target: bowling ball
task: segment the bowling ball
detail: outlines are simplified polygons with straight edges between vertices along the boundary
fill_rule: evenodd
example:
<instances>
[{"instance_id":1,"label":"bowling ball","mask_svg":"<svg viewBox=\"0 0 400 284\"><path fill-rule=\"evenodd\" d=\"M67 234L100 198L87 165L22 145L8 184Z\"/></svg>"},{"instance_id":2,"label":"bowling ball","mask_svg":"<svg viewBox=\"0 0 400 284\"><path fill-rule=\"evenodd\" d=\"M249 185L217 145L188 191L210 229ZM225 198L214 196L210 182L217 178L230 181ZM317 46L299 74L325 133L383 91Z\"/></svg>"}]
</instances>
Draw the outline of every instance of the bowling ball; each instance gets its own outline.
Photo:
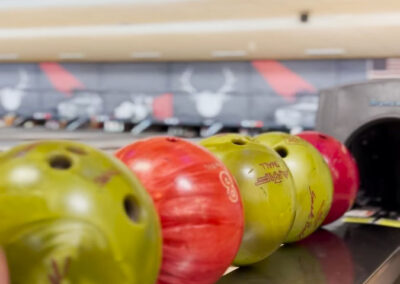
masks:
<instances>
[{"instance_id":1,"label":"bowling ball","mask_svg":"<svg viewBox=\"0 0 400 284\"><path fill-rule=\"evenodd\" d=\"M17 146L0 155L0 241L6 254L12 283L76 283L80 284L95 283L155 283L161 260L161 237L160 226L156 211L150 197L134 175L120 161L93 148L79 143L63 141L44 141Z\"/></svg>"},{"instance_id":2,"label":"bowling ball","mask_svg":"<svg viewBox=\"0 0 400 284\"><path fill-rule=\"evenodd\" d=\"M8 270L6 258L2 249L0 247L0 284L7 284L9 283L8 278Z\"/></svg>"},{"instance_id":3,"label":"bowling ball","mask_svg":"<svg viewBox=\"0 0 400 284\"><path fill-rule=\"evenodd\" d=\"M252 264L263 259L268 256L278 248L286 238L295 216L295 190L291 174L282 159L271 149L253 141L248 137L236 134L219 135L202 140L201 144L208 149L225 164L238 182L245 213L245 233L239 251L233 264L240 266Z\"/></svg>"},{"instance_id":4,"label":"bowling ball","mask_svg":"<svg viewBox=\"0 0 400 284\"><path fill-rule=\"evenodd\" d=\"M359 175L357 165L354 159L346 147L341 142L330 136L314 131L306 131L297 135L312 144L323 156L329 167L332 176L334 187L332 206L328 214L323 223L323 225L331 223L338 219L353 206L359 186Z\"/></svg>"},{"instance_id":5,"label":"bowling ball","mask_svg":"<svg viewBox=\"0 0 400 284\"><path fill-rule=\"evenodd\" d=\"M315 231L322 223L329 211L331 205L333 190L332 180L328 166L318 151L310 144L299 137L280 132L270 132L255 137L255 140L267 146L271 147L282 157L292 174L296 188L297 205L295 221L285 242L294 242L303 239Z\"/></svg>"},{"instance_id":6,"label":"bowling ball","mask_svg":"<svg viewBox=\"0 0 400 284\"><path fill-rule=\"evenodd\" d=\"M163 237L163 261L158 283L189 284L214 283L220 278L231 263L237 252L243 235L243 210L236 182L226 167L207 150L186 140L170 137L156 137L136 142L121 149L116 154L138 177L151 195L155 204L161 219Z\"/></svg>"},{"instance_id":7,"label":"bowling ball","mask_svg":"<svg viewBox=\"0 0 400 284\"><path fill-rule=\"evenodd\" d=\"M336 284L341 283L346 284L355 283L354 265L350 251L342 240L331 232L323 230L319 230L305 239L295 244L289 244L282 247L265 260L248 267L242 267L230 273L222 278L217 284L239 284L246 283L257 284L266 283L285 284L300 283Z\"/></svg>"}]
</instances>

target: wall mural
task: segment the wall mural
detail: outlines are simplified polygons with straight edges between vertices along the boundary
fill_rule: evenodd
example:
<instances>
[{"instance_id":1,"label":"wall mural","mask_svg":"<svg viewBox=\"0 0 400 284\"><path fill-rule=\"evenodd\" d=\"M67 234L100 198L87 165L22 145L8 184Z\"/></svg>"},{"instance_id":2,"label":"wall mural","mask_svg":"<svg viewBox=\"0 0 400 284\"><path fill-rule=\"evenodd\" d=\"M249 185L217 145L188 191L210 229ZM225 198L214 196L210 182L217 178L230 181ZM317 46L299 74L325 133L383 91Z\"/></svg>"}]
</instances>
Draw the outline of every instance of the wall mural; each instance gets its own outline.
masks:
<instances>
[{"instance_id":1,"label":"wall mural","mask_svg":"<svg viewBox=\"0 0 400 284\"><path fill-rule=\"evenodd\" d=\"M124 101L114 109L113 114L116 119L121 120L130 120L135 123L137 123L147 118L151 117L152 113L152 105L154 101L152 97L141 94L136 95L132 94L129 100Z\"/></svg>"},{"instance_id":2,"label":"wall mural","mask_svg":"<svg viewBox=\"0 0 400 284\"><path fill-rule=\"evenodd\" d=\"M26 90L28 87L29 77L26 71L21 68L18 72L18 82L14 86L6 87L0 89L0 101L5 111L13 113L18 110L21 105L23 99L26 94Z\"/></svg>"},{"instance_id":3,"label":"wall mural","mask_svg":"<svg viewBox=\"0 0 400 284\"><path fill-rule=\"evenodd\" d=\"M61 118L69 120L79 117L85 117L89 118L93 116L100 115L103 113L104 106L103 98L96 93L90 92L81 92L76 94L72 97L65 100L57 104L57 115Z\"/></svg>"},{"instance_id":4,"label":"wall mural","mask_svg":"<svg viewBox=\"0 0 400 284\"><path fill-rule=\"evenodd\" d=\"M223 68L222 71L224 75L224 82L218 89L214 90L205 89L199 90L192 85L191 81L193 70L193 68L189 68L182 73L181 78L181 82L182 90L187 92L191 97L195 104L197 112L204 118L214 118L220 114L224 104L229 98L229 93L234 91L235 77L232 71L227 68Z\"/></svg>"},{"instance_id":5,"label":"wall mural","mask_svg":"<svg viewBox=\"0 0 400 284\"><path fill-rule=\"evenodd\" d=\"M247 62L196 62L174 63L61 63L47 62L35 64L26 63L8 64L0 64L0 115L4 116L11 113L29 117L39 112L49 112L55 117L69 120L99 116L107 116L113 119L130 121L134 123L149 119L156 123L163 123L167 120L176 119L180 124L199 125L206 123L219 122L229 126L239 126L251 122L256 122L267 127L294 127L299 126L309 128L314 126L315 114L318 107L318 93L320 89L365 81L373 76L396 77L400 72L390 72L396 64L393 59L367 60L342 60L284 61L266 60Z\"/></svg>"}]
</instances>

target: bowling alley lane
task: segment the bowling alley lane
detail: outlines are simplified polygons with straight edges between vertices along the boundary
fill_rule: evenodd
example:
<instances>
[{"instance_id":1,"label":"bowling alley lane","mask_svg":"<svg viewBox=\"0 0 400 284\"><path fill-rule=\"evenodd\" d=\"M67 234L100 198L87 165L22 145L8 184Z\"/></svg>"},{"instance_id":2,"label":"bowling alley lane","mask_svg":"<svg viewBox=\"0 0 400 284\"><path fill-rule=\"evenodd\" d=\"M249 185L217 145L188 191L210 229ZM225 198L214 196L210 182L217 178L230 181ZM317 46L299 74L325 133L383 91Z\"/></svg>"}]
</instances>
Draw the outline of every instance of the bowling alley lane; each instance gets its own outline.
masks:
<instances>
[{"instance_id":1,"label":"bowling alley lane","mask_svg":"<svg viewBox=\"0 0 400 284\"><path fill-rule=\"evenodd\" d=\"M297 283L315 283L319 284L332 283L352 284L357 283L377 284L390 283L399 283L400 271L400 233L399 229L372 225L343 223L339 221L325 229L319 230L305 240L295 244L283 246L267 259L252 266L239 268L225 275L217 284L262 283L284 284Z\"/></svg>"},{"instance_id":2,"label":"bowling alley lane","mask_svg":"<svg viewBox=\"0 0 400 284\"><path fill-rule=\"evenodd\" d=\"M98 132L92 131L51 131L44 129L30 129L30 130L18 128L5 128L0 130L0 150L4 151L20 143L26 143L34 141L47 140L72 140L81 142L101 149L107 152L111 153L114 151L127 144L137 140L152 135L148 134L140 136L133 136L127 133L102 133L100 137Z\"/></svg>"}]
</instances>

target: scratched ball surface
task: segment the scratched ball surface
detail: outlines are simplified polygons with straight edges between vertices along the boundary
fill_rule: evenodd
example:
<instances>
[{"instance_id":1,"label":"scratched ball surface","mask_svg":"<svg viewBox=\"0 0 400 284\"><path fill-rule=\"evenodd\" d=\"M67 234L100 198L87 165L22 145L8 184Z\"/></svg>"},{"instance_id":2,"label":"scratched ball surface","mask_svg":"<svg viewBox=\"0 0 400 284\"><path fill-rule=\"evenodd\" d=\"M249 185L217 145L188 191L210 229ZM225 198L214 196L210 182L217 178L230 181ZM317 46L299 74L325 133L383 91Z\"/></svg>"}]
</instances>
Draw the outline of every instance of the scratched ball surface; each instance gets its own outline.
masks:
<instances>
[{"instance_id":1,"label":"scratched ball surface","mask_svg":"<svg viewBox=\"0 0 400 284\"><path fill-rule=\"evenodd\" d=\"M341 142L330 136L314 131L306 131L297 135L312 144L322 155L329 166L333 180L334 186L333 200L331 208L323 223L323 225L331 223L343 216L345 212L351 208L355 200L359 186L359 174L356 162L349 151Z\"/></svg>"},{"instance_id":2,"label":"scratched ball surface","mask_svg":"<svg viewBox=\"0 0 400 284\"><path fill-rule=\"evenodd\" d=\"M281 158L271 149L253 141L248 137L236 134L227 134L214 136L203 140L200 143L217 156L228 168L238 182L245 213L245 230L240 249L233 264L240 265L248 265L260 261L276 250L286 238L294 219L295 207L295 188L290 172Z\"/></svg>"},{"instance_id":3,"label":"scratched ball surface","mask_svg":"<svg viewBox=\"0 0 400 284\"><path fill-rule=\"evenodd\" d=\"M319 152L310 144L299 137L280 132L270 132L254 137L257 141L274 149L284 160L293 176L296 188L296 197L297 201L296 216L293 226L285 242L294 242L303 239L315 231L322 223L329 211L332 202L333 188L332 178L328 166Z\"/></svg>"},{"instance_id":4,"label":"scratched ball surface","mask_svg":"<svg viewBox=\"0 0 400 284\"><path fill-rule=\"evenodd\" d=\"M161 219L163 238L163 261L158 283L181 284L204 284L215 283L222 275L229 266L237 253L243 234L243 210L236 182L226 167L207 150L186 140L169 137L155 137L136 142L123 148L116 153L117 157L127 164L130 169L135 173L152 196Z\"/></svg>"},{"instance_id":5,"label":"scratched ball surface","mask_svg":"<svg viewBox=\"0 0 400 284\"><path fill-rule=\"evenodd\" d=\"M7 262L6 258L2 249L0 247L0 284L7 284L9 283L8 270Z\"/></svg>"},{"instance_id":6,"label":"scratched ball surface","mask_svg":"<svg viewBox=\"0 0 400 284\"><path fill-rule=\"evenodd\" d=\"M93 283L155 283L161 260L161 237L160 226L156 211L149 195L136 178L123 163L91 147L79 143L63 141L43 141L18 146L0 155L0 242L3 246L8 261L12 283L76 283L80 284Z\"/></svg>"}]
</instances>

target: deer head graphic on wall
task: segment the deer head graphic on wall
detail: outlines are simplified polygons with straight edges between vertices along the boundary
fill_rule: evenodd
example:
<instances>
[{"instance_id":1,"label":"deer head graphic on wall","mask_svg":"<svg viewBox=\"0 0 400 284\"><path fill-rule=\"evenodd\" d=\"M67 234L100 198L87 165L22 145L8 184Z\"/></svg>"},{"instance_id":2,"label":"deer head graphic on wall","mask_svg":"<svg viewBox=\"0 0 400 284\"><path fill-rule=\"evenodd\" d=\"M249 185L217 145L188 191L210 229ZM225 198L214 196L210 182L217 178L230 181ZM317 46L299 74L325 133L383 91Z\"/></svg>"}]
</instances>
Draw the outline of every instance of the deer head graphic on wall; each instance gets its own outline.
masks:
<instances>
[{"instance_id":1,"label":"deer head graphic on wall","mask_svg":"<svg viewBox=\"0 0 400 284\"><path fill-rule=\"evenodd\" d=\"M207 118L213 118L220 114L222 108L225 101L229 98L228 93L234 91L235 78L233 72L227 68L223 68L224 82L220 88L214 91L210 90L199 90L195 87L193 85L191 81L193 73L193 68L187 68L182 75L180 80L181 84L181 89L185 91L191 95L191 97L195 102L197 111L202 117Z\"/></svg>"},{"instance_id":2,"label":"deer head graphic on wall","mask_svg":"<svg viewBox=\"0 0 400 284\"><path fill-rule=\"evenodd\" d=\"M11 87L7 87L0 89L0 100L1 104L6 111L11 112L15 112L21 105L23 98L24 97L26 93L26 89L28 85L29 79L28 75L26 71L21 69L20 71L19 69L19 80L17 84L15 86Z\"/></svg>"}]
</instances>

